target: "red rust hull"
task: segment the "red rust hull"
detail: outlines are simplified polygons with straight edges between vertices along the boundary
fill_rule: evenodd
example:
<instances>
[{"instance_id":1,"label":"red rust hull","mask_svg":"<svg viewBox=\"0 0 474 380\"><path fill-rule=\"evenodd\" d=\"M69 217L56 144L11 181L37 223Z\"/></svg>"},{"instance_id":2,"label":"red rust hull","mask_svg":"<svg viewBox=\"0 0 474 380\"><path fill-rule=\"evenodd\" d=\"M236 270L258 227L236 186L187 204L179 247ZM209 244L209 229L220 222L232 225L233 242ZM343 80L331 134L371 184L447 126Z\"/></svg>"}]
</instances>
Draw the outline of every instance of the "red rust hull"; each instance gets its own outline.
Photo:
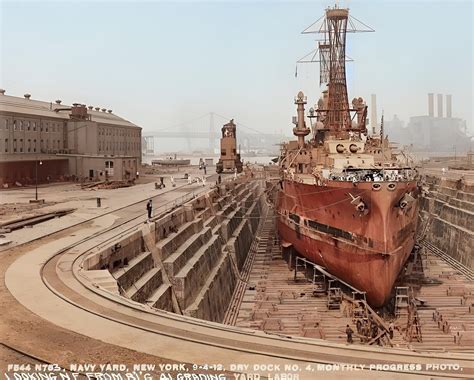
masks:
<instances>
[{"instance_id":1,"label":"red rust hull","mask_svg":"<svg viewBox=\"0 0 474 380\"><path fill-rule=\"evenodd\" d=\"M372 188L373 182L362 182L355 185L350 182L331 181L327 186L308 185L285 180L278 197L278 210L279 214L278 229L282 240L292 244L296 251L310 260L326 268L330 272L358 289L367 293L367 300L373 306L381 306L388 300L395 281L414 245L417 219L418 199L402 210L399 206L400 199L408 192L417 197L418 192L416 182L397 182L394 189L388 189L388 182L378 182L381 186L377 191ZM359 213L351 202L351 196L360 196L368 209L367 215Z\"/></svg>"}]
</instances>

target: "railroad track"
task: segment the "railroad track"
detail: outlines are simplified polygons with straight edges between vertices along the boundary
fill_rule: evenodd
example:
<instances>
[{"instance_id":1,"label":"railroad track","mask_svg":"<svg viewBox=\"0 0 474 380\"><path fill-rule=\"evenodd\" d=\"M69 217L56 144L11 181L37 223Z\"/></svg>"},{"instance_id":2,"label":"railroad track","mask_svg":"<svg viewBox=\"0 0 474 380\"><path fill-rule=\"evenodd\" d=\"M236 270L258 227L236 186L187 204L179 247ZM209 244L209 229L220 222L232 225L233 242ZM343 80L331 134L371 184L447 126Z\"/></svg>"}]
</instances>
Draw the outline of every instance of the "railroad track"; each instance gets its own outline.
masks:
<instances>
[{"instance_id":1,"label":"railroad track","mask_svg":"<svg viewBox=\"0 0 474 380\"><path fill-rule=\"evenodd\" d=\"M449 264L455 269L462 274L470 281L474 281L474 272L469 268L455 259L432 244L425 239L421 239L418 243L427 249L434 254L442 259Z\"/></svg>"},{"instance_id":2,"label":"railroad track","mask_svg":"<svg viewBox=\"0 0 474 380\"><path fill-rule=\"evenodd\" d=\"M104 234L120 228L129 223L139 219L140 220L125 229L121 229L118 233L100 242L102 244L134 229L143 224L144 212L140 212L140 214L125 219L119 223L117 223L112 226L99 231L70 245L66 246L55 254L51 259L55 258L76 247ZM17 245L8 249L25 246L31 243L69 230L87 224L92 221L99 219L111 214L115 214L122 212L127 215L127 210L148 200L158 198L165 194L176 190L185 188L189 184L185 184L171 189L156 195L126 205L105 213L57 230L34 239ZM193 189L169 203L155 209L156 210L154 218L159 218L177 207L201 194L210 190L209 186L197 191ZM41 358L31 353L20 350L4 342L0 342L0 346L4 349L13 353L20 358L26 359L26 362L30 364L57 364ZM48 287L44 280L42 273L43 283ZM84 375L79 373L81 379ZM42 272L47 263L41 269ZM210 178L218 175L214 175L209 177ZM61 368L68 372L67 369Z\"/></svg>"},{"instance_id":3,"label":"railroad track","mask_svg":"<svg viewBox=\"0 0 474 380\"><path fill-rule=\"evenodd\" d=\"M259 247L265 245L269 237L269 233L268 232L274 224L274 220L272 216L270 216L270 208L266 207L265 216L261 219L254 239L252 243L248 254L241 271L239 281L237 285L223 320L222 324L234 326L236 323L242 301L245 294L252 267L256 257Z\"/></svg>"},{"instance_id":4,"label":"railroad track","mask_svg":"<svg viewBox=\"0 0 474 380\"><path fill-rule=\"evenodd\" d=\"M146 332L157 346L164 339L178 339L180 350L199 353L196 347L222 350L232 355L240 355L239 360L243 362L245 355L269 362L280 360L301 363L319 363L326 364L371 362L378 361L384 363L409 363L418 360L442 361L453 358L449 355L435 358L430 353L422 354L405 351L382 352L375 350L365 350L301 338L277 336L223 325L145 308L119 303L115 300L113 308L107 306L112 303L113 297L95 292L86 296L77 292L77 288L86 286L79 282L74 289L64 283L56 270L56 266L63 255L68 253L68 260L72 259L70 251L93 238L108 232L107 240L124 233L123 230L116 234L109 234L115 229L129 223L126 229L136 228L142 221L134 223L135 216L60 250L43 263L40 274L41 280L46 288L53 294L78 310L111 322L114 328L136 329L136 337ZM404 374L423 375L427 374L442 377L452 377L452 372L442 373L430 371L412 371ZM73 264L88 251L90 247L74 254ZM466 365L466 371L461 375L472 376L472 368ZM382 372L390 376L398 371L389 368ZM262 229L272 222L271 218L264 221ZM271 239L270 228L264 228ZM467 360L461 356L459 360L463 363ZM244 271L251 267L249 261Z\"/></svg>"},{"instance_id":5,"label":"railroad track","mask_svg":"<svg viewBox=\"0 0 474 380\"><path fill-rule=\"evenodd\" d=\"M3 355L14 356L16 361L11 360L11 364L29 365L31 370L8 371L8 369L4 369L4 373L1 375L9 374L11 378L16 379L20 377L25 378L20 375L27 373L36 373L34 374L43 373L46 377L46 373L56 373L54 372L71 374L70 378L85 379L90 378L85 373L79 372L75 372L78 376L73 376L71 371L68 369L60 366L59 364L51 362L31 353L24 351L3 342L0 342L0 350L3 351ZM54 365L54 371L47 370L48 367L43 366L49 366ZM36 364L41 366L39 370L35 368Z\"/></svg>"},{"instance_id":6,"label":"railroad track","mask_svg":"<svg viewBox=\"0 0 474 380\"><path fill-rule=\"evenodd\" d=\"M154 200L165 194L173 192L177 190L185 188L190 185L186 183L182 185L170 188L170 189L155 195L152 195L137 201L90 218L45 234L31 240L7 248L6 250L19 248L54 235L65 232L74 228L79 227L106 216L123 212L135 206L143 204L150 199ZM178 203L172 202L173 203L163 205L154 209L155 217L157 212L161 214L165 213L178 206ZM184 195L179 199L181 204L183 201L185 196L191 194L197 195L202 193L203 190L197 191L191 190ZM210 180L219 175L215 174L208 177L206 180ZM143 212L135 218L131 219L135 219L145 214L145 209L143 206ZM124 222L119 224L122 225L129 221ZM204 188L208 190L209 186Z\"/></svg>"}]
</instances>

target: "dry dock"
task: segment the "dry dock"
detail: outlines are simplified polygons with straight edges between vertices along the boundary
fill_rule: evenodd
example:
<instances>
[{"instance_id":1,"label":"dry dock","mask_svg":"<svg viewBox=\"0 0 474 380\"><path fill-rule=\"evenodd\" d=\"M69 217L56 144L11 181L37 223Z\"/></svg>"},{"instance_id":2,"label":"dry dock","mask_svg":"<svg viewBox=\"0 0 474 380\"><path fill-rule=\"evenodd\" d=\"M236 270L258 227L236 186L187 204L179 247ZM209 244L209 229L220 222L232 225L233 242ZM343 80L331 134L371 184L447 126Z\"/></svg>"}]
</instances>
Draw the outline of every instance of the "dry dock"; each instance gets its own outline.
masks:
<instances>
[{"instance_id":1,"label":"dry dock","mask_svg":"<svg viewBox=\"0 0 474 380\"><path fill-rule=\"evenodd\" d=\"M312 379L317 372L327 378L353 378L353 372L329 371L337 363L364 366L364 378L433 377L473 377L472 353L474 349L472 334L474 324L472 270L433 246L428 223L420 236L421 248L408 264L397 285L400 298L404 288L408 289L407 305L399 303L374 311L328 273L314 271L310 264L301 261L280 245L275 229L273 211L265 201L263 177L226 182L211 188L184 187L166 194L168 204L149 222L136 209L137 205L124 206L106 216L72 226L44 238L3 251L0 261L2 277L2 307L13 311L1 321L3 350L18 361L56 363L67 369L71 362L106 362L111 352L116 363L185 363L191 368L193 364L219 364L205 373L221 373L231 378L230 372L258 374L265 379L276 374L261 365L295 366L300 379ZM357 323L360 318L379 324L378 336L371 338L359 333ZM346 324L354 331L353 344L346 344ZM393 338L384 330L390 322L394 323ZM341 290L340 298L334 297L336 287ZM416 302L416 315L408 306ZM50 346L56 340L61 346Z\"/></svg>"}]
</instances>

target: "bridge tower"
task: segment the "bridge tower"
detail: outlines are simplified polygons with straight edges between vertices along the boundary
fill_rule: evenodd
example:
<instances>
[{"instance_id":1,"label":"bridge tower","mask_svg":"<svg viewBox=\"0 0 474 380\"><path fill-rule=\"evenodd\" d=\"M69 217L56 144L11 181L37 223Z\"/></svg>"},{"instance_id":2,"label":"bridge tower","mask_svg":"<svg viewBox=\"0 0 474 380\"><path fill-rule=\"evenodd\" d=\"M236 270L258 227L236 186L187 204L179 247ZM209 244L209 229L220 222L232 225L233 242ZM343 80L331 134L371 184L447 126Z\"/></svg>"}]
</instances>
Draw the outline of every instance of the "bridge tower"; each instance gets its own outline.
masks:
<instances>
[{"instance_id":1,"label":"bridge tower","mask_svg":"<svg viewBox=\"0 0 474 380\"><path fill-rule=\"evenodd\" d=\"M215 136L214 117L214 113L212 112L210 112L210 116L209 133L209 149L211 153L214 153L215 145Z\"/></svg>"}]
</instances>

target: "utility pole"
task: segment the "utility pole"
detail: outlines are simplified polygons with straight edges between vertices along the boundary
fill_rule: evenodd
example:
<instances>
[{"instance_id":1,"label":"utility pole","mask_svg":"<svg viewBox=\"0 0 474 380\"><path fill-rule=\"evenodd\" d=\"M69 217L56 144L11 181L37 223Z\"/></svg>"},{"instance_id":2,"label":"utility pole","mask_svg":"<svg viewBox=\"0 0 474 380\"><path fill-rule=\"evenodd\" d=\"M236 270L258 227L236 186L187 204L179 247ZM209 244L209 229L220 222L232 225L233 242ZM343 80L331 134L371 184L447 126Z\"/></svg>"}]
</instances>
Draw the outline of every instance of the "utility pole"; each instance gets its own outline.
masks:
<instances>
[{"instance_id":1,"label":"utility pole","mask_svg":"<svg viewBox=\"0 0 474 380\"><path fill-rule=\"evenodd\" d=\"M36 181L35 188L35 199L36 203L38 200L38 159L36 159L35 164L35 183ZM42 165L42 161L39 161L39 165Z\"/></svg>"}]
</instances>

